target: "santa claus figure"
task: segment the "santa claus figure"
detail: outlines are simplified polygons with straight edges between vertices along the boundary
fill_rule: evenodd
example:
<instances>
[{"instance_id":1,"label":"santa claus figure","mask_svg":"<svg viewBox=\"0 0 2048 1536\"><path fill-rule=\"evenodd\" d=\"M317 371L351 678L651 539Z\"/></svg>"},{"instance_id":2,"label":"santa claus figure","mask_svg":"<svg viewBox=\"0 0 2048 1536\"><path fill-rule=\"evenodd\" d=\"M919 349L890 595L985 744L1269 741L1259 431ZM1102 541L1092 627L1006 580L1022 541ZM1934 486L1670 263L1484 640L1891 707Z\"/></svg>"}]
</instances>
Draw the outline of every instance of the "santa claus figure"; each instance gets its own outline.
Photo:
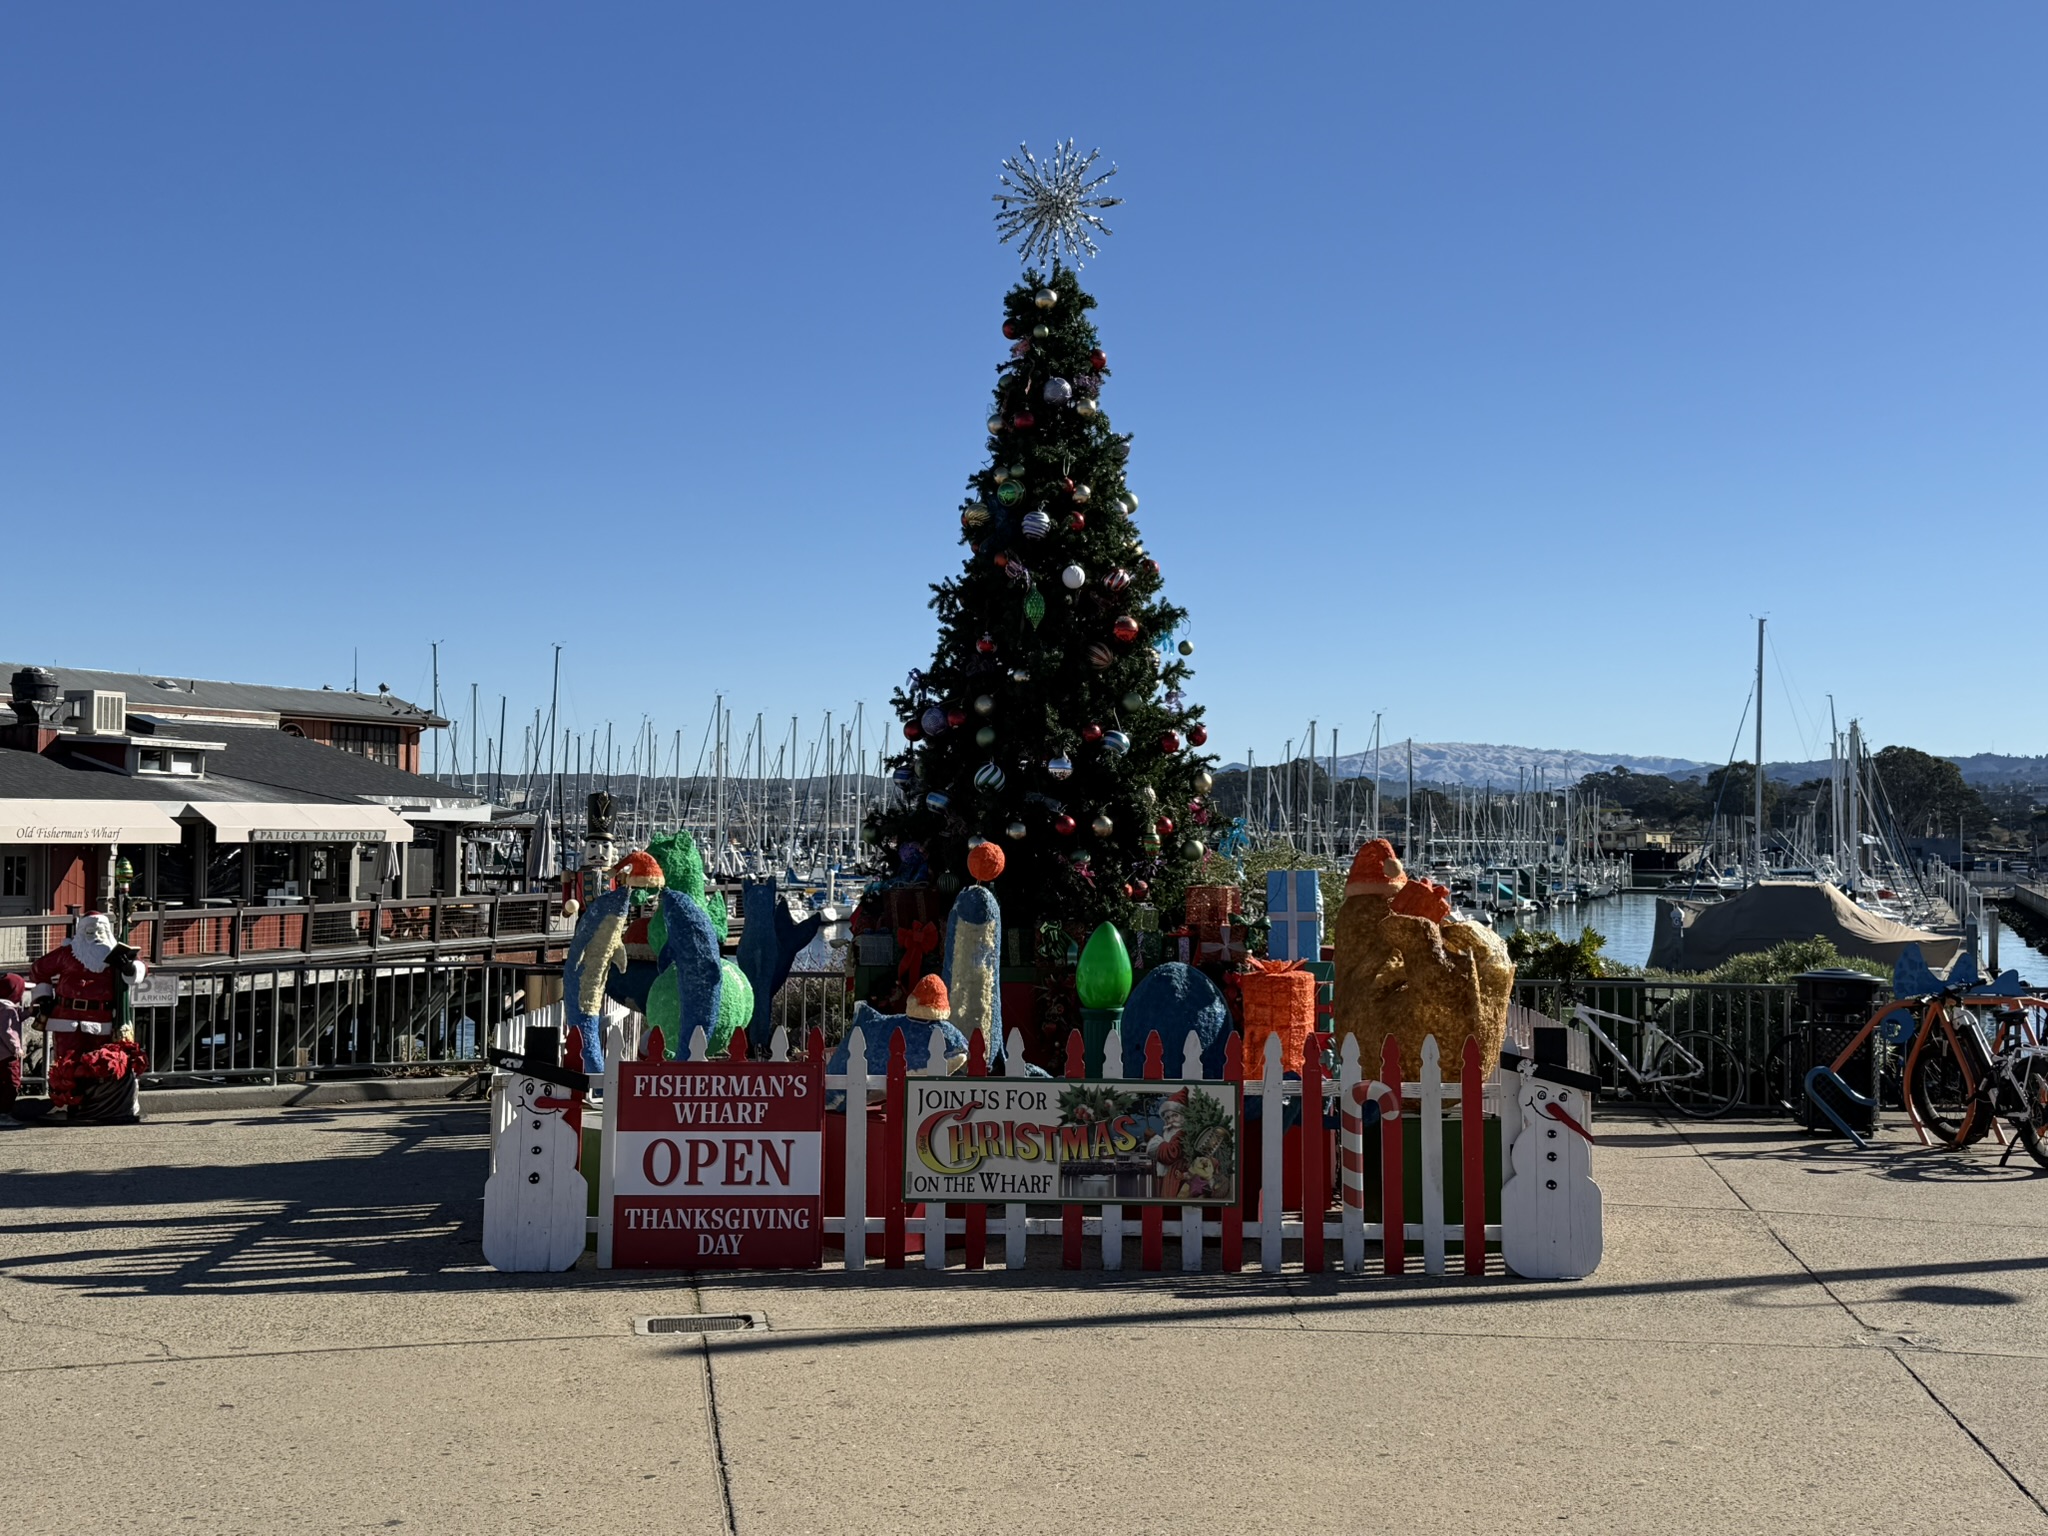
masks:
<instances>
[{"instance_id":1,"label":"santa claus figure","mask_svg":"<svg viewBox=\"0 0 2048 1536\"><path fill-rule=\"evenodd\" d=\"M144 1067L139 1049L119 1036L118 1005L121 988L141 981L145 967L133 948L119 942L107 915L95 912L81 918L69 943L37 959L31 968L32 1002L44 1017L48 1048L48 1079L52 1106L68 1108L76 1119L89 1094L95 1107L116 1099L102 1085L125 1082L128 1090L118 1096L120 1113L111 1118L131 1118L134 1113L134 1079Z\"/></svg>"}]
</instances>

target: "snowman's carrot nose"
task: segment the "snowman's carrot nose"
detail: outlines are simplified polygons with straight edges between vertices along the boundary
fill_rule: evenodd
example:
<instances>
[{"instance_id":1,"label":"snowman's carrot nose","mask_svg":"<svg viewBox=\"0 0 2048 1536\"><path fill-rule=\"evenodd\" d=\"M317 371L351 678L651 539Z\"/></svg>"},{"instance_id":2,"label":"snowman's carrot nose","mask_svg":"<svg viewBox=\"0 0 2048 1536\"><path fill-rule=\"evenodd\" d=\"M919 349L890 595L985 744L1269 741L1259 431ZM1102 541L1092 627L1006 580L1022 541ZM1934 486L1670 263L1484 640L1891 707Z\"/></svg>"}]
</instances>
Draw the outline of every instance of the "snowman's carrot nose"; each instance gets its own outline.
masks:
<instances>
[{"instance_id":1,"label":"snowman's carrot nose","mask_svg":"<svg viewBox=\"0 0 2048 1536\"><path fill-rule=\"evenodd\" d=\"M550 1097L535 1098L532 1102L532 1107L543 1110L556 1111L565 1111L575 1107L575 1099L566 1097Z\"/></svg>"},{"instance_id":2,"label":"snowman's carrot nose","mask_svg":"<svg viewBox=\"0 0 2048 1536\"><path fill-rule=\"evenodd\" d=\"M1543 1105L1544 1113L1563 1124L1590 1143L1596 1143L1596 1138L1556 1102L1552 1101Z\"/></svg>"}]
</instances>

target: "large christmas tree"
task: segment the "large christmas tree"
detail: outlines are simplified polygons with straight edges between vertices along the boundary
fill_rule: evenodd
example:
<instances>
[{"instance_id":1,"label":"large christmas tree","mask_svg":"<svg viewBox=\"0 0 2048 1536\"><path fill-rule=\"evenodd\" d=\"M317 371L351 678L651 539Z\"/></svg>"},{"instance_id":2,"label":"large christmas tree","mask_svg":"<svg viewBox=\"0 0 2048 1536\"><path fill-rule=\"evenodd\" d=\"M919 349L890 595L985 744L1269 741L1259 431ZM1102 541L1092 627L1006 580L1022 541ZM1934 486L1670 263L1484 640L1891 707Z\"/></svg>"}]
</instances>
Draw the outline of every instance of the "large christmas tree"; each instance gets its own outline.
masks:
<instances>
[{"instance_id":1,"label":"large christmas tree","mask_svg":"<svg viewBox=\"0 0 2048 1536\"><path fill-rule=\"evenodd\" d=\"M893 698L907 746L891 763L900 795L872 818L872 831L909 879L927 876L946 894L970 877L971 851L984 840L1000 846L1006 867L993 883L1011 924L1055 921L1071 927L1129 918L1140 903L1172 914L1201 847L1211 779L1199 709L1184 701L1192 644L1180 635L1186 613L1163 599L1160 567L1144 550L1125 477L1131 438L1114 430L1102 393L1111 370L1088 312L1095 307L1062 250L1094 250L1086 238L1087 200L1086 163L1065 147L1047 165L1008 163L1025 185L1024 254L1050 256L1049 274L1031 266L1005 298L1001 328L1009 354L999 368L984 466L971 478L959 521L966 557L959 575L932 588L941 630L933 657Z\"/></svg>"}]
</instances>

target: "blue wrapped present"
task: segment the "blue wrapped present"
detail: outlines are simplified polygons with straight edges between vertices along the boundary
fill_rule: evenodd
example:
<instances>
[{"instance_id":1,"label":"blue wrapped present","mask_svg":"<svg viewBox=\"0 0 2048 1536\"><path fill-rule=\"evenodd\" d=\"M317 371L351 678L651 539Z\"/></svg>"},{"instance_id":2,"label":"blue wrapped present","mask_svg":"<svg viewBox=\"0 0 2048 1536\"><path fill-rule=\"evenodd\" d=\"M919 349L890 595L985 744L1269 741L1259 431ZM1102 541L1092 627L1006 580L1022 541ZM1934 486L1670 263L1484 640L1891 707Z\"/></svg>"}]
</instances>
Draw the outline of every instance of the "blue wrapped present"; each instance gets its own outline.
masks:
<instances>
[{"instance_id":1,"label":"blue wrapped present","mask_svg":"<svg viewBox=\"0 0 2048 1536\"><path fill-rule=\"evenodd\" d=\"M1266 902L1270 926L1267 949L1269 959L1315 961L1321 958L1323 911L1318 872L1311 869L1275 870L1267 872Z\"/></svg>"}]
</instances>

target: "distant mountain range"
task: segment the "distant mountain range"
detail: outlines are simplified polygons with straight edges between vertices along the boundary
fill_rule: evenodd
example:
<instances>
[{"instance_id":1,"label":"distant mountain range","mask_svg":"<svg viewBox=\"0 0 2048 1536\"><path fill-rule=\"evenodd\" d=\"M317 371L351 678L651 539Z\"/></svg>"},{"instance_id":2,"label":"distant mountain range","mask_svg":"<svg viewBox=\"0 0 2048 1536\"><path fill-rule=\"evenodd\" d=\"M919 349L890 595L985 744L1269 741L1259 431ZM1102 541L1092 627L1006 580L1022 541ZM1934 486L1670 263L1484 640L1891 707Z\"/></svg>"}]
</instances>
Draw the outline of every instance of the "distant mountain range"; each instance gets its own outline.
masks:
<instances>
[{"instance_id":1,"label":"distant mountain range","mask_svg":"<svg viewBox=\"0 0 2048 1536\"><path fill-rule=\"evenodd\" d=\"M1433 786L1474 788L1565 787L1588 775L1620 766L1634 773L1662 775L1678 779L1702 778L1721 765L1679 758L1489 744L1415 742L1413 748L1416 780ZM1955 758L1968 782L1985 786L2048 783L2048 758L1981 753ZM1827 776L1826 759L1815 762L1770 762L1766 771L1771 779L1797 783ZM1381 749L1379 773L1390 784L1406 781L1408 744L1399 741ZM1371 777L1373 770L1370 753L1340 755L1336 772L1340 779ZM1224 771L1243 771L1243 762L1232 762Z\"/></svg>"}]
</instances>

